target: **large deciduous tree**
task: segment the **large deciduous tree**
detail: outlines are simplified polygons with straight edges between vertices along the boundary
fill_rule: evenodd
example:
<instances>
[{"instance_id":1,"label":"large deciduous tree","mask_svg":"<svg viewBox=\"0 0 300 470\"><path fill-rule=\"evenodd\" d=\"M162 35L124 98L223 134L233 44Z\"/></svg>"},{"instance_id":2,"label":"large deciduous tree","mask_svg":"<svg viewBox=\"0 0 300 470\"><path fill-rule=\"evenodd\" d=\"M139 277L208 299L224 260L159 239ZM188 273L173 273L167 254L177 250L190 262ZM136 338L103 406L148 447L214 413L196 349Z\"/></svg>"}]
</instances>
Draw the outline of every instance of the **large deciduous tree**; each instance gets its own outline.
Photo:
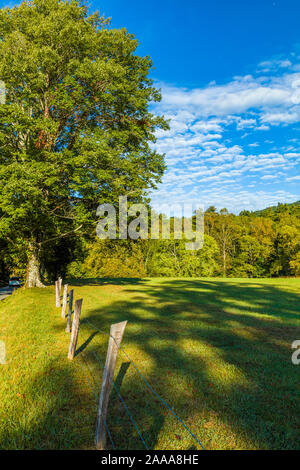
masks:
<instances>
[{"instance_id":1,"label":"large deciduous tree","mask_svg":"<svg viewBox=\"0 0 300 470\"><path fill-rule=\"evenodd\" d=\"M136 54L137 42L126 30L109 29L109 22L97 13L89 14L87 7L77 1L35 0L22 2L18 7L0 9L0 79L6 84L6 102L0 106L0 236L4 236L12 243L22 239L28 252L27 286L41 286L40 261L44 246L62 237L83 233L95 217L95 209L101 202L115 202L120 194L127 194L133 201L142 199L146 190L155 187L164 171L163 157L151 148L157 128L167 128L166 120L149 112L149 102L160 100L160 94L148 77L152 65L149 57L140 57Z\"/></svg>"}]
</instances>

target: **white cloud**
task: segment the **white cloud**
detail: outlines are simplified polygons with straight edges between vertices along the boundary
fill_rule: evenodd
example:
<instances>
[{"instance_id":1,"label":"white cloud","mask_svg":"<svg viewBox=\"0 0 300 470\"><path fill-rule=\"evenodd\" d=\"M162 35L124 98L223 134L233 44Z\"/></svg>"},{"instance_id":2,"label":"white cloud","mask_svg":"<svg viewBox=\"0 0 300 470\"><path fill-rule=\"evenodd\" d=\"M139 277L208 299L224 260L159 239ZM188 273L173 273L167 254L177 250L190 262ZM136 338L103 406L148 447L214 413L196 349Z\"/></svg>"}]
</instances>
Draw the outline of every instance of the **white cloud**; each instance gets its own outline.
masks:
<instances>
[{"instance_id":1,"label":"white cloud","mask_svg":"<svg viewBox=\"0 0 300 470\"><path fill-rule=\"evenodd\" d=\"M276 179L277 177L277 175L273 175L267 174L268 175L264 175L260 178L263 180L269 180Z\"/></svg>"},{"instance_id":2,"label":"white cloud","mask_svg":"<svg viewBox=\"0 0 300 470\"><path fill-rule=\"evenodd\" d=\"M297 108L290 112L267 112L262 116L261 120L270 124L287 124L294 123L298 121L300 117L300 110L297 106Z\"/></svg>"},{"instance_id":3,"label":"white cloud","mask_svg":"<svg viewBox=\"0 0 300 470\"><path fill-rule=\"evenodd\" d=\"M287 123L299 121L300 113L300 72L286 73L279 76L263 77L254 77L250 75L239 77L224 85L209 85L200 89L190 89L173 87L166 84L161 84L163 97L162 102L155 107L161 112L173 110L173 112L189 113L190 116L213 117L229 119L229 121L236 120L238 128L253 127L258 119L261 125L283 123L286 119ZM255 110L256 116L245 118L237 115Z\"/></svg>"},{"instance_id":4,"label":"white cloud","mask_svg":"<svg viewBox=\"0 0 300 470\"><path fill-rule=\"evenodd\" d=\"M296 181L300 181L300 175L296 175L296 176L286 178L286 181L291 182Z\"/></svg>"},{"instance_id":5,"label":"white cloud","mask_svg":"<svg viewBox=\"0 0 300 470\"><path fill-rule=\"evenodd\" d=\"M256 130L269 130L270 128L270 127L264 124L261 125L257 127L256 126Z\"/></svg>"},{"instance_id":6,"label":"white cloud","mask_svg":"<svg viewBox=\"0 0 300 470\"><path fill-rule=\"evenodd\" d=\"M249 147L259 147L259 143L257 142L253 142L255 143L251 143L250 142Z\"/></svg>"},{"instance_id":7,"label":"white cloud","mask_svg":"<svg viewBox=\"0 0 300 470\"><path fill-rule=\"evenodd\" d=\"M281 68L292 68L292 62L288 59L274 59L272 60L265 61L261 62L258 66L258 70L259 68L261 72L273 72Z\"/></svg>"},{"instance_id":8,"label":"white cloud","mask_svg":"<svg viewBox=\"0 0 300 470\"><path fill-rule=\"evenodd\" d=\"M269 192L260 190L256 190L257 186L255 184L249 185L249 189L235 189L232 181L228 186L211 188L207 191L202 193L200 198L193 195L187 200L185 191L179 191L175 194L170 194L169 191L163 191L160 196L160 198L153 198L152 204L158 212L161 206L161 199L166 204L174 204L172 203L183 204L188 202L194 204L195 207L201 207L202 205L206 208L211 205L215 205L219 209L226 207L231 211L238 213L242 210L259 210L272 205L277 205L277 203L282 201L289 202L294 202L300 195L286 191Z\"/></svg>"},{"instance_id":9,"label":"white cloud","mask_svg":"<svg viewBox=\"0 0 300 470\"><path fill-rule=\"evenodd\" d=\"M244 208L257 209L282 201L292 202L300 197L282 186L283 183L290 184L300 180L299 176L293 176L299 171L300 157L299 138L289 138L285 143L276 145L276 134L267 139L272 129L284 129L300 120L300 73L295 65L288 60L263 62L258 68L262 71L268 70L274 73L269 76L264 75L235 77L228 84L218 85L214 82L203 88L189 89L162 84L162 101L154 106L156 112L164 115L171 120L171 129L167 132L158 132L155 146L158 151L166 154L167 171L159 188L152 196L152 201L156 206L163 202L190 202L193 198L201 204L215 205L219 207L227 206L229 210L238 211Z\"/></svg>"},{"instance_id":10,"label":"white cloud","mask_svg":"<svg viewBox=\"0 0 300 470\"><path fill-rule=\"evenodd\" d=\"M237 120L237 128L238 130L246 128L252 128L257 125L255 124L257 123L256 119L244 119L240 117L238 117Z\"/></svg>"}]
</instances>

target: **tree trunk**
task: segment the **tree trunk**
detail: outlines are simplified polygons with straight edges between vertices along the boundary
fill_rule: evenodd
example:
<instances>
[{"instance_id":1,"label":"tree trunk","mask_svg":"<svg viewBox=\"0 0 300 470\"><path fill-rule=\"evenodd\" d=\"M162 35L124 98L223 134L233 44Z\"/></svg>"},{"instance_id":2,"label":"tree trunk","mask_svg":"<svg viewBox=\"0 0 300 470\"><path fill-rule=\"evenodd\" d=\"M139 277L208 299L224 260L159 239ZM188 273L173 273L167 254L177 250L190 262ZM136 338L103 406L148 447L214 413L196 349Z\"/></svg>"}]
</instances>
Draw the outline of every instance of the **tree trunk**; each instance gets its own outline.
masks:
<instances>
[{"instance_id":1,"label":"tree trunk","mask_svg":"<svg viewBox=\"0 0 300 470\"><path fill-rule=\"evenodd\" d=\"M38 247L33 243L29 243L29 256L27 269L26 286L27 287L45 287L41 280L40 272L39 253Z\"/></svg>"},{"instance_id":2,"label":"tree trunk","mask_svg":"<svg viewBox=\"0 0 300 470\"><path fill-rule=\"evenodd\" d=\"M223 247L223 276L226 277L227 277L227 273L226 258L226 249L227 248Z\"/></svg>"}]
</instances>

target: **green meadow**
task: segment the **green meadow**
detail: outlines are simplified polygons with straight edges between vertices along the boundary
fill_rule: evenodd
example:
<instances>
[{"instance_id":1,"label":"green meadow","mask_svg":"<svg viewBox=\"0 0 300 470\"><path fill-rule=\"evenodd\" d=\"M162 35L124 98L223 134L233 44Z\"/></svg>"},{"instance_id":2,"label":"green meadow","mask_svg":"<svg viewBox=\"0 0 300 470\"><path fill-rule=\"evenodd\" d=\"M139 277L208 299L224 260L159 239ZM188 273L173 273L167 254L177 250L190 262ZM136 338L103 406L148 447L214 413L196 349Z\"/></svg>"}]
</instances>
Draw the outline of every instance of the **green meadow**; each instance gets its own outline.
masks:
<instances>
[{"instance_id":1,"label":"green meadow","mask_svg":"<svg viewBox=\"0 0 300 470\"><path fill-rule=\"evenodd\" d=\"M0 365L0 449L93 449L97 406L107 348L109 328L112 323L128 320L122 345L127 354L156 391L171 407L207 449L300 449L299 423L300 411L300 367L292 364L292 342L300 338L300 279L119 279L68 281L76 299L84 298L76 356L71 363L67 358L69 335L65 331L65 321L60 316L60 309L56 308L54 287L21 289L0 303L0 339L6 344L6 365ZM114 379L115 386L123 398L149 449L198 449L199 445L163 404L149 391L124 352L120 350ZM113 443L108 438L108 448L139 449L145 448L114 387L110 399L108 421Z\"/></svg>"}]
</instances>

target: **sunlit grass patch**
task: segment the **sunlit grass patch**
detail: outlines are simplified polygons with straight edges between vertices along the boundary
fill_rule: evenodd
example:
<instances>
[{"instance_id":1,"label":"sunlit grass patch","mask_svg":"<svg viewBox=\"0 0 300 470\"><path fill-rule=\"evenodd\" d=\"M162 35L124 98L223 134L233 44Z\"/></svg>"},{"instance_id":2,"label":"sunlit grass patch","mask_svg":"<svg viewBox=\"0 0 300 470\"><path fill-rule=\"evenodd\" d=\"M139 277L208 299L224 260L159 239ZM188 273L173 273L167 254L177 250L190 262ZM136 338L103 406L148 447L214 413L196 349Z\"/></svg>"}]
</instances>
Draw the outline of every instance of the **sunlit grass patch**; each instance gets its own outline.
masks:
<instances>
[{"instance_id":1,"label":"sunlit grass patch","mask_svg":"<svg viewBox=\"0 0 300 470\"><path fill-rule=\"evenodd\" d=\"M77 354L72 363L67 360L69 335L65 333L65 323L60 317L60 310L56 309L54 288L21 290L0 304L0 339L6 343L7 365L0 365L0 449L54 449L93 448L97 404L106 354L110 324L128 319L122 346L152 386L208 449L299 449L300 383L300 368L291 363L291 343L300 337L300 279L255 280L245 279L166 279L121 280L123 281L95 280L89 284L68 282L74 289L76 299L84 298ZM186 449L199 448L197 443L172 414L149 390L126 356L120 350L115 375L115 382L149 447L156 449ZM113 389L110 402L109 424L117 449L140 449L144 446Z\"/></svg>"}]
</instances>

